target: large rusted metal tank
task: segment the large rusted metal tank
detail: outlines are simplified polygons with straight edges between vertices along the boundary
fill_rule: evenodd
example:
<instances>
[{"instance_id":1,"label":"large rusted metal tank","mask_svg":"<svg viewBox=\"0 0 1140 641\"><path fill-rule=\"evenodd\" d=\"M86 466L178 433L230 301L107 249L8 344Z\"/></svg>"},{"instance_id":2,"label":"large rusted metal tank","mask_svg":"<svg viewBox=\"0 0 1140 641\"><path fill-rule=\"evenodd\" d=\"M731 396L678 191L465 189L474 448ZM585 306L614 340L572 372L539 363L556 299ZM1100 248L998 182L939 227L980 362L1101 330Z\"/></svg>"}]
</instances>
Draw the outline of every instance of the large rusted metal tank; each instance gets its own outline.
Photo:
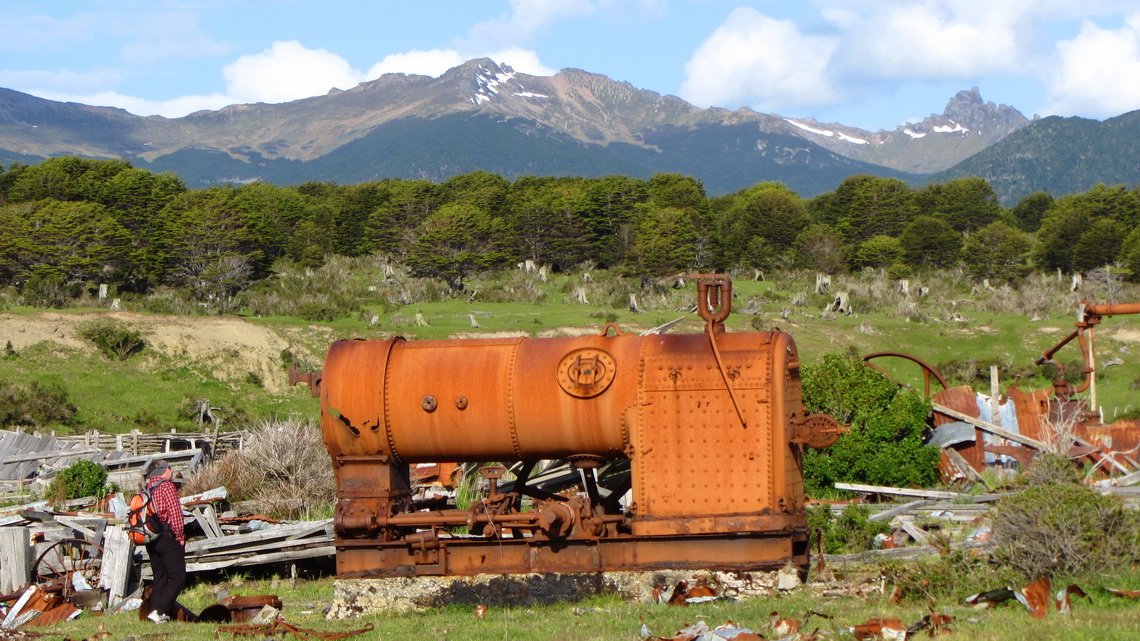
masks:
<instances>
[{"instance_id":1,"label":"large rusted metal tank","mask_svg":"<svg viewBox=\"0 0 1140 641\"><path fill-rule=\"evenodd\" d=\"M324 438L335 468L339 494L336 517L338 575L347 577L700 568L735 570L771 569L790 561L806 568L808 556L802 473L802 447L830 445L839 432L830 416L806 416L801 400L799 357L792 337L782 331L726 333L722 323L728 312L732 285L724 276L709 276L698 282L698 308L706 322L705 334L629 336L610 324L594 337L406 341L402 339L337 341L330 349L319 382ZM413 511L408 464L439 461L523 463L509 493L497 488L504 468L485 468L491 491L465 509ZM582 491L570 496L544 493L526 485L534 462L564 458L581 470ZM596 485L593 468L615 459L628 459L631 471L627 485L606 496Z\"/></svg>"}]
</instances>

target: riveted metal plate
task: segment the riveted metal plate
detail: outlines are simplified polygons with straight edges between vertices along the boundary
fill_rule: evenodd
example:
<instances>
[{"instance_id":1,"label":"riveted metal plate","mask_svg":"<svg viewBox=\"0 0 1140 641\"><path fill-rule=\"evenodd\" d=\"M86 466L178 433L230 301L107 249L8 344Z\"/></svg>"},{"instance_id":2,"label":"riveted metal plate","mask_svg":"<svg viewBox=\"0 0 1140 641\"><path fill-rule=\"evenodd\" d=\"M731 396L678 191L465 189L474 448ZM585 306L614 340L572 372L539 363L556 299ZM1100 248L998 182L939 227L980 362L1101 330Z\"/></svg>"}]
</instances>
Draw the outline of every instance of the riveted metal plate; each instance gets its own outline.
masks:
<instances>
[{"instance_id":1,"label":"riveted metal plate","mask_svg":"<svg viewBox=\"0 0 1140 641\"><path fill-rule=\"evenodd\" d=\"M773 465L783 446L777 447L773 439L769 360L764 350L749 352L747 360L740 353L727 352L722 355L727 371L737 371L733 384L748 426L743 427L712 354L693 354L645 357L643 364L638 422L639 442L653 445L636 459L635 494L648 519L774 512Z\"/></svg>"}]
</instances>

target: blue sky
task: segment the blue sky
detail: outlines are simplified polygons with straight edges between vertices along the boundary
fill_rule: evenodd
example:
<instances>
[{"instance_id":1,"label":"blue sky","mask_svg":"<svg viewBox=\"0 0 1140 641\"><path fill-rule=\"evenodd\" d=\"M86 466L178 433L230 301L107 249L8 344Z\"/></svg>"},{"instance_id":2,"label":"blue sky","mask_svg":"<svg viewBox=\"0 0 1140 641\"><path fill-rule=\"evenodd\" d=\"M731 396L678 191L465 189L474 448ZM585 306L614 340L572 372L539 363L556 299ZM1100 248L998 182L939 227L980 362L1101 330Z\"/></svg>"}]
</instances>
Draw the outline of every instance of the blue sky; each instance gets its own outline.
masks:
<instances>
[{"instance_id":1,"label":"blue sky","mask_svg":"<svg viewBox=\"0 0 1140 641\"><path fill-rule=\"evenodd\" d=\"M239 103L287 101L347 88L389 72L438 74L466 60L486 56L533 75L550 75L565 67L579 68L660 93L677 95L700 107L738 108L884 130L940 112L955 92L977 86L984 100L1011 105L1026 115L1062 115L1102 119L1140 108L1140 4L1133 0L547 0L423 0L398 3L362 0L6 0L0 6L0 86L51 99L120 107L136 114L173 117Z\"/></svg>"}]
</instances>

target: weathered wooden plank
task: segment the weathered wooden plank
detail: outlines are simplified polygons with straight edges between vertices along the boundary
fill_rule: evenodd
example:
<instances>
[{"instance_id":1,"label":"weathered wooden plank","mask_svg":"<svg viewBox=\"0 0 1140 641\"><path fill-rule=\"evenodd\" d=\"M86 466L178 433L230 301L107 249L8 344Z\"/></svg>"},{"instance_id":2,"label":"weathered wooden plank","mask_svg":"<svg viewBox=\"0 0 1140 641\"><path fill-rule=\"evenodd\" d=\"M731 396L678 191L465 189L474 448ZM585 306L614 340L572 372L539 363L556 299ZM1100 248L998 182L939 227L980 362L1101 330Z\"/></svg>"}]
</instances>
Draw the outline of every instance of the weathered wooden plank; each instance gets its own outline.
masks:
<instances>
[{"instance_id":1,"label":"weathered wooden plank","mask_svg":"<svg viewBox=\"0 0 1140 641\"><path fill-rule=\"evenodd\" d=\"M108 603L117 603L122 600L127 590L133 566L132 546L127 531L127 527L123 525L112 525L107 527L100 573L100 587L109 591Z\"/></svg>"},{"instance_id":2,"label":"weathered wooden plank","mask_svg":"<svg viewBox=\"0 0 1140 641\"><path fill-rule=\"evenodd\" d=\"M28 532L25 528L6 528L0 529L0 594L10 594L19 588L29 583L31 578L32 550Z\"/></svg>"},{"instance_id":3,"label":"weathered wooden plank","mask_svg":"<svg viewBox=\"0 0 1140 641\"><path fill-rule=\"evenodd\" d=\"M189 542L187 546L187 553L189 554L205 550L209 551L227 547L239 547L268 540L284 539L305 531L315 531L319 522L323 527L327 524L331 524L331 519L318 522L308 522L297 524L273 526L266 529L240 535L234 535L212 539Z\"/></svg>"},{"instance_id":4,"label":"weathered wooden plank","mask_svg":"<svg viewBox=\"0 0 1140 641\"><path fill-rule=\"evenodd\" d=\"M961 493L933 490L902 488L845 483L837 483L833 484L836 489L867 493L871 493L918 497L934 499L947 499L970 498L970 495Z\"/></svg>"},{"instance_id":5,"label":"weathered wooden plank","mask_svg":"<svg viewBox=\"0 0 1140 641\"><path fill-rule=\"evenodd\" d=\"M1030 446L1039 451L1047 451L1047 445L1041 441L1012 432L990 422L955 410L937 403L932 403L933 410L971 424L985 431L1018 443Z\"/></svg>"},{"instance_id":6,"label":"weathered wooden plank","mask_svg":"<svg viewBox=\"0 0 1140 641\"><path fill-rule=\"evenodd\" d=\"M191 511L204 534L209 538L217 538L222 536L221 530L216 517L216 513L212 504L208 503L202 503L191 506Z\"/></svg>"},{"instance_id":7,"label":"weathered wooden plank","mask_svg":"<svg viewBox=\"0 0 1140 641\"><path fill-rule=\"evenodd\" d=\"M188 503L200 501L209 501L225 499L227 496L227 489L223 486L192 495L180 498L180 502L184 505Z\"/></svg>"},{"instance_id":8,"label":"weathered wooden plank","mask_svg":"<svg viewBox=\"0 0 1140 641\"><path fill-rule=\"evenodd\" d=\"M91 447L87 449L69 449L49 451L41 451L21 454L7 457L0 460L0 465L36 460L41 461L64 457L75 457L98 453L100 451Z\"/></svg>"},{"instance_id":9,"label":"weathered wooden plank","mask_svg":"<svg viewBox=\"0 0 1140 641\"><path fill-rule=\"evenodd\" d=\"M912 520L906 517L900 517L898 525L920 545L927 545L931 536L920 527L914 524Z\"/></svg>"},{"instance_id":10,"label":"weathered wooden plank","mask_svg":"<svg viewBox=\"0 0 1140 641\"><path fill-rule=\"evenodd\" d=\"M897 515L914 511L934 503L934 501L927 499L921 499L887 509L872 515L867 520L873 522L887 520Z\"/></svg>"},{"instance_id":11,"label":"weathered wooden plank","mask_svg":"<svg viewBox=\"0 0 1140 641\"><path fill-rule=\"evenodd\" d=\"M60 515L56 515L54 518L56 522L81 534L84 539L91 541L94 537L94 530L80 523L78 519Z\"/></svg>"},{"instance_id":12,"label":"weathered wooden plank","mask_svg":"<svg viewBox=\"0 0 1140 641\"><path fill-rule=\"evenodd\" d=\"M331 545L288 552L274 553L240 557L231 560L202 563L187 563L187 571L192 572L213 570L232 567L238 567L322 557L335 556L335 547Z\"/></svg>"}]
</instances>

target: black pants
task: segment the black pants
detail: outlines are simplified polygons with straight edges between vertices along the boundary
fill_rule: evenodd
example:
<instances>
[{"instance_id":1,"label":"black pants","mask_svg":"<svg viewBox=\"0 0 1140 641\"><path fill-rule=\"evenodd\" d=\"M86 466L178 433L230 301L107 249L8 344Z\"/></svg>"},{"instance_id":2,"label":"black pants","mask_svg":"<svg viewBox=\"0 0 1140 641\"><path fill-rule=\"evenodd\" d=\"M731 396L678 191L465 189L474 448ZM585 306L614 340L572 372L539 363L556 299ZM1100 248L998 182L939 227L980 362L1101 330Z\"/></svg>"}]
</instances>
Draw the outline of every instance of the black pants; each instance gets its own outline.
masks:
<instances>
[{"instance_id":1,"label":"black pants","mask_svg":"<svg viewBox=\"0 0 1140 641\"><path fill-rule=\"evenodd\" d=\"M154 610L174 618L174 605L186 582L186 571L185 548L171 532L164 532L160 537L147 546L153 573L151 604Z\"/></svg>"}]
</instances>

